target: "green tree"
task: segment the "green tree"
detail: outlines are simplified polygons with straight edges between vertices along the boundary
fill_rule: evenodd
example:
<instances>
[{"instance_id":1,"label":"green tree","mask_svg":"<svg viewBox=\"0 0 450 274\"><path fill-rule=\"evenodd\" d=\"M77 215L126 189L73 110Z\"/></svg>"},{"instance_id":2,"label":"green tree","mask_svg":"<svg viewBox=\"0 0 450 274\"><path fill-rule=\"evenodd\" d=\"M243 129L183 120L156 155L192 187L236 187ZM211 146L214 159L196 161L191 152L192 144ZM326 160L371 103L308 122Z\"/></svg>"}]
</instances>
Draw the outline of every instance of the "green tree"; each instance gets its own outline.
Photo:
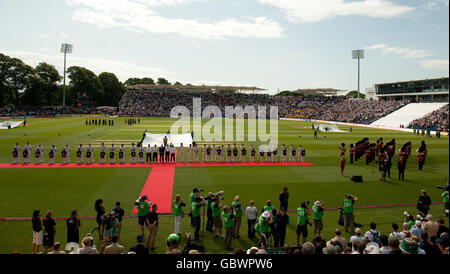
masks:
<instances>
[{"instance_id":1,"label":"green tree","mask_svg":"<svg viewBox=\"0 0 450 274\"><path fill-rule=\"evenodd\" d=\"M145 77L141 79L141 84L149 84L154 85L155 83L153 79L148 77Z\"/></svg>"},{"instance_id":2,"label":"green tree","mask_svg":"<svg viewBox=\"0 0 450 274\"><path fill-rule=\"evenodd\" d=\"M123 83L127 86L135 85L137 84L141 84L142 82L143 81L139 78L129 78Z\"/></svg>"},{"instance_id":3,"label":"green tree","mask_svg":"<svg viewBox=\"0 0 450 274\"><path fill-rule=\"evenodd\" d=\"M102 102L101 103L108 106L118 106L118 104L122 97L125 91L125 87L123 85L117 78L113 73L104 72L100 74L99 74L98 78L100 81L103 87L104 93L104 98Z\"/></svg>"},{"instance_id":4,"label":"green tree","mask_svg":"<svg viewBox=\"0 0 450 274\"><path fill-rule=\"evenodd\" d=\"M36 75L41 81L41 102L45 105L58 105L58 83L62 78L54 66L44 62L36 66L35 71Z\"/></svg>"},{"instance_id":5,"label":"green tree","mask_svg":"<svg viewBox=\"0 0 450 274\"><path fill-rule=\"evenodd\" d=\"M89 100L89 107L95 107L101 105L104 98L104 91L101 83L95 73L83 67L73 66L68 68L68 78L70 79L70 83L71 91L70 96L77 96L74 98L78 99L81 98L85 93Z\"/></svg>"},{"instance_id":6,"label":"green tree","mask_svg":"<svg viewBox=\"0 0 450 274\"><path fill-rule=\"evenodd\" d=\"M170 82L164 78L158 78L157 83L159 85L170 85Z\"/></svg>"},{"instance_id":7,"label":"green tree","mask_svg":"<svg viewBox=\"0 0 450 274\"><path fill-rule=\"evenodd\" d=\"M32 67L26 64L21 60L17 58L12 58L8 56L4 55L0 53L0 105L13 105L17 106L21 104L20 99L20 94L27 90L31 85L32 79L34 75L34 71Z\"/></svg>"},{"instance_id":8,"label":"green tree","mask_svg":"<svg viewBox=\"0 0 450 274\"><path fill-rule=\"evenodd\" d=\"M177 81L177 82L174 83L174 85L183 85L181 83Z\"/></svg>"}]
</instances>

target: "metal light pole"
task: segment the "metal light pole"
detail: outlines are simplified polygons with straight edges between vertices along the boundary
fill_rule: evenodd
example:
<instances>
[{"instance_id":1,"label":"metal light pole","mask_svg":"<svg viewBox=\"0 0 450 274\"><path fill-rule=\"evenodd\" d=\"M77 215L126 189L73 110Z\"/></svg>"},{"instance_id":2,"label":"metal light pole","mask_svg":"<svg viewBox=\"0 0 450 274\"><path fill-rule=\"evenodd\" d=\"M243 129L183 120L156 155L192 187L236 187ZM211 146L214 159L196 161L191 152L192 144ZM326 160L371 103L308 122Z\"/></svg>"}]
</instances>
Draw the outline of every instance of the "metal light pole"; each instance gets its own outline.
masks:
<instances>
[{"instance_id":1,"label":"metal light pole","mask_svg":"<svg viewBox=\"0 0 450 274\"><path fill-rule=\"evenodd\" d=\"M72 53L73 45L65 43L62 43L60 51L64 53L64 70L63 87L63 106L65 106L65 89L66 71L66 54L68 53Z\"/></svg>"},{"instance_id":2,"label":"metal light pole","mask_svg":"<svg viewBox=\"0 0 450 274\"><path fill-rule=\"evenodd\" d=\"M352 59L357 59L358 61L358 99L360 96L360 59L364 59L364 50L360 49L358 50L352 50Z\"/></svg>"}]
</instances>

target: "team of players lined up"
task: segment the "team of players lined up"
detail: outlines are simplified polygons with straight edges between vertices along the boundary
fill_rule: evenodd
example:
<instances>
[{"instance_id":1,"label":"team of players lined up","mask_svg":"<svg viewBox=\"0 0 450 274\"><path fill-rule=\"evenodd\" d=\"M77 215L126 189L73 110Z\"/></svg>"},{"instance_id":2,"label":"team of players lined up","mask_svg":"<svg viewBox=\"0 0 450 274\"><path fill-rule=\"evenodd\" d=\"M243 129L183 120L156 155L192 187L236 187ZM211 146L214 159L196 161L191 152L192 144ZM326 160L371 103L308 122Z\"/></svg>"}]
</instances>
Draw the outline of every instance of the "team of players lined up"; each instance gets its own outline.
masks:
<instances>
[{"instance_id":1,"label":"team of players lined up","mask_svg":"<svg viewBox=\"0 0 450 274\"><path fill-rule=\"evenodd\" d=\"M280 149L280 157L278 157L278 147L274 146L271 148L263 145L259 145L258 150L258 156L256 148L252 145L248 148L249 152L247 158L247 147L243 144L238 148L235 143L232 147L229 143L226 148L222 145L204 145L200 148L195 144L191 144L186 149L181 142L179 149L175 148L173 144L167 144L166 139L159 148L156 144L152 147L149 145L145 148L139 144L137 147L133 142L129 148L131 163L146 163L155 162L164 163L187 162L248 162L246 161L254 162L258 161L263 162L275 162L279 161L284 162L303 162L307 151L301 145L296 149L293 144L289 149L283 144ZM27 142L21 154L21 147L17 142L12 152L13 158L13 163L32 163L32 146ZM76 163L95 163L94 148L90 143L86 148L81 143L76 150ZM118 149L118 155L119 163L126 163L125 155L127 148L122 144L118 148L112 143L109 149L109 163L116 163L116 150ZM34 163L39 164L44 162L44 148L39 144L34 153ZM70 146L66 145L61 151L61 162L64 164L70 163ZM107 148L103 142L99 148L99 163L107 163ZM57 148L53 144L48 151L48 163L54 164L57 153ZM200 161L199 154L203 154Z\"/></svg>"}]
</instances>

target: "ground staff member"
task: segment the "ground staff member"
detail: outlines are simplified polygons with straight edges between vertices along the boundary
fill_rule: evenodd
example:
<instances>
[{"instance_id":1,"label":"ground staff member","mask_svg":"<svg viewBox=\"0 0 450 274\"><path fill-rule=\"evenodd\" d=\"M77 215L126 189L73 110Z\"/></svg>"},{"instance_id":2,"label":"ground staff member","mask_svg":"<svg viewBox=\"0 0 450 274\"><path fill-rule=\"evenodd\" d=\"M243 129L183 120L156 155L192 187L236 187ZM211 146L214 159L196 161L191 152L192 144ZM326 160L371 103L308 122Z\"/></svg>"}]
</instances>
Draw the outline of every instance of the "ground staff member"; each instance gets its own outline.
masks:
<instances>
[{"instance_id":1,"label":"ground staff member","mask_svg":"<svg viewBox=\"0 0 450 274\"><path fill-rule=\"evenodd\" d=\"M324 210L322 207L323 203L322 201L315 201L312 207L313 218L314 224L314 234L315 236L320 234L323 228L323 222L322 222Z\"/></svg>"},{"instance_id":2,"label":"ground staff member","mask_svg":"<svg viewBox=\"0 0 450 274\"><path fill-rule=\"evenodd\" d=\"M354 203L359 200L358 199L357 197L350 194L346 194L344 199L343 202L344 225L345 231L349 233L348 228L350 225L350 231L354 232Z\"/></svg>"},{"instance_id":3,"label":"ground staff member","mask_svg":"<svg viewBox=\"0 0 450 274\"><path fill-rule=\"evenodd\" d=\"M235 215L234 206L230 209L228 206L224 206L222 215L221 216L226 233L225 241L226 249L231 250L232 240L234 236Z\"/></svg>"},{"instance_id":4,"label":"ground staff member","mask_svg":"<svg viewBox=\"0 0 450 274\"><path fill-rule=\"evenodd\" d=\"M309 201L304 201L306 202L302 202L300 206L297 210L298 217L297 222L297 232L296 230L297 238L297 245L300 246L300 235L304 236L303 237L303 245L306 241L306 239L308 235L307 224L312 225L309 223L308 214L309 216L308 207Z\"/></svg>"},{"instance_id":5,"label":"ground staff member","mask_svg":"<svg viewBox=\"0 0 450 274\"><path fill-rule=\"evenodd\" d=\"M268 238L269 227L273 222L273 220L272 215L270 211L264 211L260 217L259 217L258 221L255 225L255 231L259 234L261 235L260 247L264 250L267 246L267 242Z\"/></svg>"}]
</instances>

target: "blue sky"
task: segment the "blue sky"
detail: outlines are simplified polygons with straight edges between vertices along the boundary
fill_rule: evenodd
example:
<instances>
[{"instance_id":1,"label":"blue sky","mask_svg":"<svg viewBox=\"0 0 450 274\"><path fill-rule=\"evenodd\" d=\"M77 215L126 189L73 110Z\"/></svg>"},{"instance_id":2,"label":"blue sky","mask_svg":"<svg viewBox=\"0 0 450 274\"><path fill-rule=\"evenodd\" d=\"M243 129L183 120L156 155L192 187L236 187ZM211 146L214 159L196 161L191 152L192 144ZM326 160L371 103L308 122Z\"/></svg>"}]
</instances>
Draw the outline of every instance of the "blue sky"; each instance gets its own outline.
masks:
<instances>
[{"instance_id":1,"label":"blue sky","mask_svg":"<svg viewBox=\"0 0 450 274\"><path fill-rule=\"evenodd\" d=\"M61 42L74 43L74 49L68 60L68 66L75 65L85 66L97 73L107 71L115 73L122 82L129 77L164 77L173 82L201 84L258 86L274 94L278 90L326 87L350 90L357 88L357 62L351 59L351 49L365 48L365 59L361 61L361 91L375 83L449 76L449 0L254 0L39 0L1 0L0 5L0 52L10 56L17 57L34 66L43 61L53 64L62 72L63 56L59 51Z\"/></svg>"}]
</instances>

